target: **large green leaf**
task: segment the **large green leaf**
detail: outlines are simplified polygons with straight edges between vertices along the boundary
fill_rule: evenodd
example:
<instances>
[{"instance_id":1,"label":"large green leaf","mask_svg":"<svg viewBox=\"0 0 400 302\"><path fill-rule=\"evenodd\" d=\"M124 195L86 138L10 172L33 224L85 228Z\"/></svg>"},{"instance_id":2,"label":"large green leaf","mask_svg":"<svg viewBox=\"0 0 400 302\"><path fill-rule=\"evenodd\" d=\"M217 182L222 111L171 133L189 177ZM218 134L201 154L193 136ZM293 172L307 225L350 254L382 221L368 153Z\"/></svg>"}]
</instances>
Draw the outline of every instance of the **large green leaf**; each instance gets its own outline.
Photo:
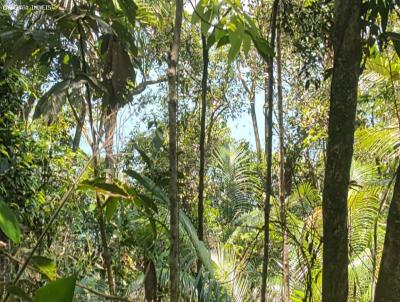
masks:
<instances>
[{"instance_id":1,"label":"large green leaf","mask_svg":"<svg viewBox=\"0 0 400 302\"><path fill-rule=\"evenodd\" d=\"M226 45L230 43L229 39L229 35L226 35L224 36L218 40L217 46L215 47L219 48Z\"/></svg>"},{"instance_id":2,"label":"large green leaf","mask_svg":"<svg viewBox=\"0 0 400 302\"><path fill-rule=\"evenodd\" d=\"M244 32L242 31L232 31L234 32L229 32L229 39L231 46L228 53L228 61L231 62L236 58L240 51L240 50L244 35Z\"/></svg>"},{"instance_id":3,"label":"large green leaf","mask_svg":"<svg viewBox=\"0 0 400 302\"><path fill-rule=\"evenodd\" d=\"M204 19L204 13L205 5L204 0L200 0L194 9L191 20L192 23L195 24L203 19Z\"/></svg>"},{"instance_id":4,"label":"large green leaf","mask_svg":"<svg viewBox=\"0 0 400 302\"><path fill-rule=\"evenodd\" d=\"M131 170L129 170L125 172L130 176L136 180L143 186L159 200L165 203L169 203L168 197L152 180L147 177L140 174L135 171Z\"/></svg>"},{"instance_id":5,"label":"large green leaf","mask_svg":"<svg viewBox=\"0 0 400 302\"><path fill-rule=\"evenodd\" d=\"M243 40L243 44L242 49L245 56L247 57L248 54L250 50L251 45L251 41L252 41L250 36L247 34L245 34Z\"/></svg>"},{"instance_id":6,"label":"large green leaf","mask_svg":"<svg viewBox=\"0 0 400 302\"><path fill-rule=\"evenodd\" d=\"M111 196L107 199L106 206L105 216L108 221L110 221L114 215L117 209L119 201L119 198Z\"/></svg>"},{"instance_id":7,"label":"large green leaf","mask_svg":"<svg viewBox=\"0 0 400 302\"><path fill-rule=\"evenodd\" d=\"M30 260L30 262L35 268L39 270L39 272L43 274L48 278L51 280L55 280L57 276L56 269L56 265L54 261L53 260L46 257L40 256L33 256Z\"/></svg>"},{"instance_id":8,"label":"large green leaf","mask_svg":"<svg viewBox=\"0 0 400 302\"><path fill-rule=\"evenodd\" d=\"M274 56L274 51L271 47L267 40L262 37L257 27L254 22L254 21L251 17L244 13L243 16L246 22L246 26L245 32L250 36L257 51L264 60L267 61L270 57Z\"/></svg>"},{"instance_id":9,"label":"large green leaf","mask_svg":"<svg viewBox=\"0 0 400 302\"><path fill-rule=\"evenodd\" d=\"M228 24L229 34L229 41L231 45L231 47L228 54L228 61L231 62L237 57L240 51L241 47L245 34L245 29L244 24L239 16L234 16L233 18L232 16L232 21Z\"/></svg>"},{"instance_id":10,"label":"large green leaf","mask_svg":"<svg viewBox=\"0 0 400 302\"><path fill-rule=\"evenodd\" d=\"M146 152L135 143L133 143L133 147L137 150L140 155L142 159L146 164L148 168L152 169L153 167L153 161L146 153ZM154 147L156 148L155 143L157 142L153 141L156 139L157 134L155 132L155 135L152 141ZM161 143L162 145L162 140Z\"/></svg>"},{"instance_id":11,"label":"large green leaf","mask_svg":"<svg viewBox=\"0 0 400 302\"><path fill-rule=\"evenodd\" d=\"M252 28L245 31L250 35L250 36L257 51L261 56L263 59L267 61L268 59L274 55L274 53L268 42L264 39Z\"/></svg>"},{"instance_id":12,"label":"large green leaf","mask_svg":"<svg viewBox=\"0 0 400 302\"><path fill-rule=\"evenodd\" d=\"M74 293L76 281L76 277L74 274L73 276L62 279L48 283L47 285L43 287L38 289L36 293L33 302L72 302L73 300Z\"/></svg>"},{"instance_id":13,"label":"large green leaf","mask_svg":"<svg viewBox=\"0 0 400 302\"><path fill-rule=\"evenodd\" d=\"M188 217L187 216L182 210L179 210L179 220L184 229L189 236L189 238L192 243L192 244L196 251L197 255L211 276L213 276L213 272L210 252L208 250L205 245L203 241L200 241L197 235L196 229L195 228Z\"/></svg>"},{"instance_id":14,"label":"large green leaf","mask_svg":"<svg viewBox=\"0 0 400 302\"><path fill-rule=\"evenodd\" d=\"M20 242L21 234L19 223L14 213L8 206L5 202L0 200L0 228L7 237L17 244Z\"/></svg>"},{"instance_id":15,"label":"large green leaf","mask_svg":"<svg viewBox=\"0 0 400 302\"><path fill-rule=\"evenodd\" d=\"M67 79L59 82L55 84L38 100L34 113L33 118L35 119L40 117L43 115L48 115L57 114L62 106L66 100L66 92L73 89L80 89L84 83L88 83L92 87L98 91L102 93L107 93L107 91L103 85L94 77L83 73L79 73L75 78L71 79Z\"/></svg>"},{"instance_id":16,"label":"large green leaf","mask_svg":"<svg viewBox=\"0 0 400 302\"><path fill-rule=\"evenodd\" d=\"M131 197L122 187L115 183L109 183L103 178L96 178L96 179L81 181L80 188L86 189L90 189L102 194L109 196L125 198L126 199L130 199Z\"/></svg>"},{"instance_id":17,"label":"large green leaf","mask_svg":"<svg viewBox=\"0 0 400 302\"><path fill-rule=\"evenodd\" d=\"M106 105L110 104L114 106L117 104L124 103L127 90L127 85L129 82L134 80L135 74L131 60L123 44L115 35L110 34L106 34L101 37L101 54L103 58L105 74L107 77L105 84L108 89L108 97L105 101Z\"/></svg>"},{"instance_id":18,"label":"large green leaf","mask_svg":"<svg viewBox=\"0 0 400 302\"><path fill-rule=\"evenodd\" d=\"M158 209L153 199L145 194L143 194L135 192L134 196L135 196L134 200L140 202L140 204L144 206L145 209L150 209L156 213L158 212ZM130 189L131 192L134 189Z\"/></svg>"},{"instance_id":19,"label":"large green leaf","mask_svg":"<svg viewBox=\"0 0 400 302\"><path fill-rule=\"evenodd\" d=\"M204 21L201 22L201 32L203 35L207 35L209 30L211 26L212 12L212 10L209 10L204 13Z\"/></svg>"},{"instance_id":20,"label":"large green leaf","mask_svg":"<svg viewBox=\"0 0 400 302\"><path fill-rule=\"evenodd\" d=\"M370 156L372 155L377 158L382 159L394 159L399 156L400 152L400 145L399 147L400 135L397 126L383 128L378 126L367 128L359 128L355 133L355 151L358 156Z\"/></svg>"},{"instance_id":21,"label":"large green leaf","mask_svg":"<svg viewBox=\"0 0 400 302\"><path fill-rule=\"evenodd\" d=\"M33 118L35 119L40 117L43 115L50 115L55 113L59 111L65 100L64 96L65 92L73 86L75 87L79 87L82 82L75 82L74 85L72 80L69 79L62 81L55 84L39 99L34 112Z\"/></svg>"}]
</instances>

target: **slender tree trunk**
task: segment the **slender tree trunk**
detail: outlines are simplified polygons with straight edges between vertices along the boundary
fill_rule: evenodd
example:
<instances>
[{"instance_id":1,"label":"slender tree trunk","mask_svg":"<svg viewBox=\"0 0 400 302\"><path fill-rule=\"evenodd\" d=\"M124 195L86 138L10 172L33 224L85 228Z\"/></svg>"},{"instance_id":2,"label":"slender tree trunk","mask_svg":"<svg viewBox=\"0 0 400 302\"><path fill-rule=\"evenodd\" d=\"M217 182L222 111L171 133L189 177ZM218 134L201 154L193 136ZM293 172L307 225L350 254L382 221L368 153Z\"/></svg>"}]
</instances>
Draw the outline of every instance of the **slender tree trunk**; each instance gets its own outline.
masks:
<instances>
[{"instance_id":1,"label":"slender tree trunk","mask_svg":"<svg viewBox=\"0 0 400 302\"><path fill-rule=\"evenodd\" d=\"M252 97L252 98L250 101L250 110L253 128L254 135L255 139L256 151L257 154L260 158L261 151L261 147L260 138L257 120L255 106L255 93Z\"/></svg>"},{"instance_id":2,"label":"slender tree trunk","mask_svg":"<svg viewBox=\"0 0 400 302\"><path fill-rule=\"evenodd\" d=\"M109 287L109 291L111 295L115 295L116 289L113 271L112 270L112 256L108 246L107 239L106 231L105 222L103 211L100 207L101 202L99 196L96 196L98 211L98 221L99 225L100 235L102 246L102 252L104 263L105 269L106 269L108 285Z\"/></svg>"},{"instance_id":3,"label":"slender tree trunk","mask_svg":"<svg viewBox=\"0 0 400 302\"><path fill-rule=\"evenodd\" d=\"M279 189L280 209L282 233L282 251L283 289L282 302L289 302L290 291L289 268L288 248L287 239L286 209L285 198L286 198L285 177L285 161L284 138L283 109L282 77L282 69L281 46L281 32L278 26L277 33L277 80L278 102L277 101L278 109L279 142L279 156L280 160L279 165Z\"/></svg>"},{"instance_id":4,"label":"slender tree trunk","mask_svg":"<svg viewBox=\"0 0 400 302\"><path fill-rule=\"evenodd\" d=\"M253 129L255 141L256 152L259 158L257 159L261 159L261 145L259 132L256 113L255 106L255 85L254 81L257 79L253 79L253 83L251 88L249 88L246 82L243 78L240 72L240 68L238 63L238 66L239 78L242 83L243 86L249 97L250 107L250 111Z\"/></svg>"},{"instance_id":5,"label":"slender tree trunk","mask_svg":"<svg viewBox=\"0 0 400 302\"><path fill-rule=\"evenodd\" d=\"M113 152L113 144L115 135L117 118L118 108L114 108L108 107L107 110L104 124L105 128L105 141L104 146L106 154L105 163L106 172L107 178L113 177L115 173L115 164Z\"/></svg>"},{"instance_id":6,"label":"slender tree trunk","mask_svg":"<svg viewBox=\"0 0 400 302\"><path fill-rule=\"evenodd\" d=\"M201 105L200 138L200 159L199 176L198 199L198 234L199 240L204 241L204 219L203 215L204 209L204 186L205 164L205 147L206 129L207 97L208 68L209 62L209 52L208 47L206 42L206 38L202 33L201 37L202 43L203 65L202 80ZM198 300L202 302L201 294L202 286L201 277L198 286ZM198 261L198 274L200 274L201 263L202 262Z\"/></svg>"},{"instance_id":7,"label":"slender tree trunk","mask_svg":"<svg viewBox=\"0 0 400 302\"><path fill-rule=\"evenodd\" d=\"M348 298L348 225L347 198L353 149L358 83L360 73L361 53L361 0L335 0L335 8L333 41L334 55L333 77L331 87L327 152L323 196L323 222L324 230L323 239L324 243L323 250L323 283L322 302L346 302Z\"/></svg>"},{"instance_id":8,"label":"slender tree trunk","mask_svg":"<svg viewBox=\"0 0 400 302\"><path fill-rule=\"evenodd\" d=\"M168 76L169 98L168 108L169 118L169 171L170 175L169 186L170 214L170 257L169 261L170 269L170 302L178 302L179 298L179 259L178 255L179 251L179 214L177 190L177 69L179 54L180 41L183 10L183 0L176 0L176 11L172 46L169 55L168 70L167 74Z\"/></svg>"},{"instance_id":9,"label":"slender tree trunk","mask_svg":"<svg viewBox=\"0 0 400 302\"><path fill-rule=\"evenodd\" d=\"M206 131L207 93L208 69L209 60L208 55L208 49L206 43L206 37L202 34L203 58L203 68L202 81L201 104L201 111L200 148L200 164L199 171L198 206L198 236L200 240L204 239L203 221L204 199L204 185L205 163L205 143Z\"/></svg>"},{"instance_id":10,"label":"slender tree trunk","mask_svg":"<svg viewBox=\"0 0 400 302\"><path fill-rule=\"evenodd\" d=\"M79 122L78 120L77 123L74 137L73 144L73 150L76 151L79 147L81 139L82 133L83 128L86 116L86 103L83 99L81 106L81 110L79 118Z\"/></svg>"},{"instance_id":11,"label":"slender tree trunk","mask_svg":"<svg viewBox=\"0 0 400 302\"><path fill-rule=\"evenodd\" d=\"M97 211L99 228L101 243L103 260L108 282L109 291L111 295L115 295L116 290L115 283L114 275L112 269L112 256L108 246L108 242L106 233L106 229L104 215L101 201L100 196L96 193ZM93 119L92 112L91 98L90 94L89 87L86 87L87 91L89 91L87 94L87 98L89 110L89 122L91 129L93 142L92 143L92 152L94 155L93 162L94 176L95 178L99 177L99 166L98 161L99 145L99 141L96 136Z\"/></svg>"},{"instance_id":12,"label":"slender tree trunk","mask_svg":"<svg viewBox=\"0 0 400 302\"><path fill-rule=\"evenodd\" d=\"M105 161L105 172L107 181L111 181L114 176L115 170L115 165L113 153L113 145L115 133L116 126L117 112L118 108L107 108L104 124L105 130L105 141L104 146L106 154ZM99 221L101 234L101 238L103 243L103 255L106 266L108 281L110 288L110 294L111 292L114 296L116 292L115 278L113 274L112 267L112 256L107 242L106 229L103 212L102 209L100 214L99 212Z\"/></svg>"},{"instance_id":13,"label":"slender tree trunk","mask_svg":"<svg viewBox=\"0 0 400 302\"><path fill-rule=\"evenodd\" d=\"M270 239L269 233L270 211L270 202L272 191L272 143L273 109L273 91L274 79L273 66L274 62L273 57L269 57L267 69L268 79L265 79L265 85L267 89L267 93L265 101L265 153L267 169L266 170L265 189L264 212L264 251L262 272L261 297L261 302L265 302L266 300L267 277L268 273L269 253L269 243ZM273 4L271 23L271 34L270 45L273 50L275 48L276 23L279 0L275 0Z\"/></svg>"},{"instance_id":14,"label":"slender tree trunk","mask_svg":"<svg viewBox=\"0 0 400 302\"><path fill-rule=\"evenodd\" d=\"M102 252L105 269L107 274L107 278L110 295L115 295L115 284L114 277L112 269L112 259L110 251L108 246L105 225L104 215L100 198L98 194L96 194L97 209L99 229L102 248ZM99 178L99 166L98 162L99 144L99 140L97 136L94 124L91 97L91 93L90 88L88 84L85 85L86 95L86 100L88 107L89 122L90 128L92 135L92 152L94 156L93 161L94 176ZM80 50L82 62L82 71L86 74L88 70L85 57L85 51L84 32L81 24L78 19L77 24L79 34L80 46Z\"/></svg>"},{"instance_id":15,"label":"slender tree trunk","mask_svg":"<svg viewBox=\"0 0 400 302\"><path fill-rule=\"evenodd\" d=\"M396 302L400 300L400 239L399 241L400 235L400 164L397 171L393 194L388 214L386 232L381 263L376 286L374 302Z\"/></svg>"}]
</instances>

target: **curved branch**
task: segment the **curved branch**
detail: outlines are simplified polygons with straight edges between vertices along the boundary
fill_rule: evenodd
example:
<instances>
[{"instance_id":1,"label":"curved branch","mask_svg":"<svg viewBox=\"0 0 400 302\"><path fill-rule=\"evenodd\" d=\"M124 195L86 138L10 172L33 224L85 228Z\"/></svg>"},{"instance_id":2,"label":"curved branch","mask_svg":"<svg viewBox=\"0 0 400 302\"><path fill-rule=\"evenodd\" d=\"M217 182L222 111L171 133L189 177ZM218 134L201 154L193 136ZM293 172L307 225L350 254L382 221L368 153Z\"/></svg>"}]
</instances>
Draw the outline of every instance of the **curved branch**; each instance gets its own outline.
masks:
<instances>
[{"instance_id":1,"label":"curved branch","mask_svg":"<svg viewBox=\"0 0 400 302\"><path fill-rule=\"evenodd\" d=\"M167 77L162 77L162 78L154 80L145 80L142 82L131 91L132 95L137 95L143 92L147 87L148 86L157 84L165 82L167 82Z\"/></svg>"}]
</instances>

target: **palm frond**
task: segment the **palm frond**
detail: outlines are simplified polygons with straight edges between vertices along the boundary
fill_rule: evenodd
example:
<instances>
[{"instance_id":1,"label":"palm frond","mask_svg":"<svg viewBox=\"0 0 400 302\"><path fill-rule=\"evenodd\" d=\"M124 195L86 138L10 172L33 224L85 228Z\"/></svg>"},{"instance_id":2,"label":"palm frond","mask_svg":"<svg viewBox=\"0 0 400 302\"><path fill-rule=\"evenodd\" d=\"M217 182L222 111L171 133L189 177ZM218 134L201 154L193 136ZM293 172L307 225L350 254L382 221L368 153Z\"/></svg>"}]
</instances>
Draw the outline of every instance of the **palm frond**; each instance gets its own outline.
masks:
<instances>
[{"instance_id":1,"label":"palm frond","mask_svg":"<svg viewBox=\"0 0 400 302\"><path fill-rule=\"evenodd\" d=\"M218 281L225 287L227 291L233 299L233 301L238 302L249 301L245 298L249 295L249 290L247 277L241 263L236 259L235 253L232 249L227 247L220 244L212 254L212 258L214 266L215 276Z\"/></svg>"},{"instance_id":2,"label":"palm frond","mask_svg":"<svg viewBox=\"0 0 400 302\"><path fill-rule=\"evenodd\" d=\"M251 210L258 204L257 197L262 196L262 187L260 181L260 177L258 177L255 163L252 160L251 154L247 149L242 146L237 147L229 146L224 146L214 151L214 159L216 163L216 168L221 177L222 194L216 197L220 199L222 210L222 214L225 220L230 222L236 219L242 214Z\"/></svg>"},{"instance_id":3,"label":"palm frond","mask_svg":"<svg viewBox=\"0 0 400 302\"><path fill-rule=\"evenodd\" d=\"M400 147L400 132L397 127L388 127L384 128L380 127L373 127L367 128L358 129L355 134L355 153L356 157L361 158L365 157L365 155L372 156L376 158L390 160L395 158L399 156L400 152L399 145Z\"/></svg>"}]
</instances>

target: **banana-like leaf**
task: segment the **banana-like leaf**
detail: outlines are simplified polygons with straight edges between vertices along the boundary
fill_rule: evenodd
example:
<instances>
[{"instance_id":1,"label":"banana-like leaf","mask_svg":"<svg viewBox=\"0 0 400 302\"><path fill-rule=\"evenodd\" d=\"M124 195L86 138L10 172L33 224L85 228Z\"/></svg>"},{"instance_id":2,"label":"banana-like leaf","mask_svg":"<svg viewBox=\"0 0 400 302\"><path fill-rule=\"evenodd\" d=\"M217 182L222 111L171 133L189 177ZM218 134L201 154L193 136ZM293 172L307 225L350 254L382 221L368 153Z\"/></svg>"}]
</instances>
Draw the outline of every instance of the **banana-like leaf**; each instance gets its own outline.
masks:
<instances>
[{"instance_id":1,"label":"banana-like leaf","mask_svg":"<svg viewBox=\"0 0 400 302\"><path fill-rule=\"evenodd\" d=\"M110 221L114 215L117 209L119 201L119 198L117 197L111 196L107 199L106 203L106 207L105 216L108 221Z\"/></svg>"},{"instance_id":2,"label":"banana-like leaf","mask_svg":"<svg viewBox=\"0 0 400 302\"><path fill-rule=\"evenodd\" d=\"M86 189L90 189L102 194L109 196L116 197L118 197L126 199L131 199L132 196L129 195L124 189L124 188L115 183L109 183L103 178L95 178L97 179L83 181L80 185L80 188Z\"/></svg>"},{"instance_id":3,"label":"banana-like leaf","mask_svg":"<svg viewBox=\"0 0 400 302\"><path fill-rule=\"evenodd\" d=\"M56 268L56 264L53 260L46 257L40 256L33 256L30 260L31 265L32 265L48 278L51 280L55 280L57 276Z\"/></svg>"},{"instance_id":4,"label":"banana-like leaf","mask_svg":"<svg viewBox=\"0 0 400 302\"><path fill-rule=\"evenodd\" d=\"M123 46L123 44L119 41L115 35L110 34L106 34L101 37L101 53L104 60L105 70L107 77L105 84L108 88L109 92L109 97L105 99L107 104L114 106L118 104L124 104L124 97L127 92L127 85L129 81L134 79L135 73L129 55ZM124 5L125 5L132 0L127 1L123 1Z\"/></svg>"},{"instance_id":5,"label":"banana-like leaf","mask_svg":"<svg viewBox=\"0 0 400 302\"><path fill-rule=\"evenodd\" d=\"M179 221L188 235L196 251L198 256L202 263L210 274L213 276L213 271L210 252L208 250L205 245L203 241L199 240L195 227L193 225L190 220L185 213L181 210L179 210Z\"/></svg>"},{"instance_id":6,"label":"banana-like leaf","mask_svg":"<svg viewBox=\"0 0 400 302\"><path fill-rule=\"evenodd\" d=\"M169 203L169 199L167 195L150 179L147 177L140 174L135 171L131 170L127 170L129 171L125 171L125 173L132 177L132 178L136 180L158 199L158 200L163 202L164 203Z\"/></svg>"},{"instance_id":7,"label":"banana-like leaf","mask_svg":"<svg viewBox=\"0 0 400 302\"><path fill-rule=\"evenodd\" d=\"M21 234L21 233L18 221L14 213L8 206L4 201L0 200L0 228L7 237L17 244L20 242Z\"/></svg>"},{"instance_id":8,"label":"banana-like leaf","mask_svg":"<svg viewBox=\"0 0 400 302\"><path fill-rule=\"evenodd\" d=\"M74 79L67 79L62 81L55 84L39 99L34 112L33 118L36 119L42 116L46 116L52 114L56 114L64 104L66 100L65 94L68 90L75 89L79 89L85 83L87 83L93 88L101 93L106 94L107 92L106 88L94 77L83 73L79 73Z\"/></svg>"},{"instance_id":9,"label":"banana-like leaf","mask_svg":"<svg viewBox=\"0 0 400 302\"><path fill-rule=\"evenodd\" d=\"M33 301L36 302L72 302L73 300L74 293L76 281L76 277L75 275L62 279L55 281L49 283L43 287L39 288L36 293Z\"/></svg>"},{"instance_id":10,"label":"banana-like leaf","mask_svg":"<svg viewBox=\"0 0 400 302\"><path fill-rule=\"evenodd\" d=\"M62 97L65 91L70 88L72 84L70 79L57 83L51 88L39 99L34 112L33 118L36 119L42 116L46 116L58 111L65 101ZM73 83L77 86L82 83L78 82Z\"/></svg>"}]
</instances>

